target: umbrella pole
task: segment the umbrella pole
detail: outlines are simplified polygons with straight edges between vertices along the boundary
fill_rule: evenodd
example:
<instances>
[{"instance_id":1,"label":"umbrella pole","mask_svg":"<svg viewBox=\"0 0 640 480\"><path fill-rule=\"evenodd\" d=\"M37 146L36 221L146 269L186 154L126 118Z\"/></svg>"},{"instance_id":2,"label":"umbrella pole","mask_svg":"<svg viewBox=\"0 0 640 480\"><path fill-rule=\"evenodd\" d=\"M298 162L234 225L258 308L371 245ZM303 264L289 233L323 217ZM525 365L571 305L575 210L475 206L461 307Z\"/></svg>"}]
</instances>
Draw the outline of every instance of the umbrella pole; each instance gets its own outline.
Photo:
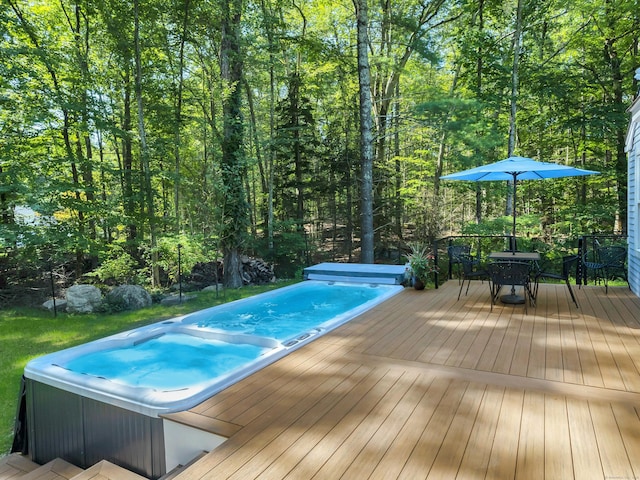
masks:
<instances>
[{"instance_id":1,"label":"umbrella pole","mask_svg":"<svg viewBox=\"0 0 640 480\"><path fill-rule=\"evenodd\" d=\"M514 256L517 250L516 239L516 196L517 174L515 171L513 174L513 201L512 205L513 219L512 233L511 248ZM501 302L508 304L520 304L525 303L526 300L524 296L518 295L516 293L514 284L512 285L510 294L501 296Z\"/></svg>"},{"instance_id":2,"label":"umbrella pole","mask_svg":"<svg viewBox=\"0 0 640 480\"><path fill-rule=\"evenodd\" d=\"M512 212L513 216L512 235L512 251L515 253L517 249L516 240L516 209L517 201L516 197L517 187L517 173L513 173L513 197Z\"/></svg>"}]
</instances>

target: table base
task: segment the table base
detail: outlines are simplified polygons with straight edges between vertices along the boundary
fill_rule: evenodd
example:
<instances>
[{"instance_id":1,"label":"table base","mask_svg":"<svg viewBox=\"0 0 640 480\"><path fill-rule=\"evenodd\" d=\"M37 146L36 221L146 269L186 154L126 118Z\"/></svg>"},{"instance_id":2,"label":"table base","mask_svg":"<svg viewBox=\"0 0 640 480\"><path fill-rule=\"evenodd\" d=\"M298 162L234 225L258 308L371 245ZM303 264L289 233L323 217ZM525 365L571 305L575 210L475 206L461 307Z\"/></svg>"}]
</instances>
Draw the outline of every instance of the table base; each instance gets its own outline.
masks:
<instances>
[{"instance_id":1,"label":"table base","mask_svg":"<svg viewBox=\"0 0 640 480\"><path fill-rule=\"evenodd\" d=\"M524 304L525 300L524 296L515 294L509 294L507 295L502 295L500 298L501 302L507 304Z\"/></svg>"}]
</instances>

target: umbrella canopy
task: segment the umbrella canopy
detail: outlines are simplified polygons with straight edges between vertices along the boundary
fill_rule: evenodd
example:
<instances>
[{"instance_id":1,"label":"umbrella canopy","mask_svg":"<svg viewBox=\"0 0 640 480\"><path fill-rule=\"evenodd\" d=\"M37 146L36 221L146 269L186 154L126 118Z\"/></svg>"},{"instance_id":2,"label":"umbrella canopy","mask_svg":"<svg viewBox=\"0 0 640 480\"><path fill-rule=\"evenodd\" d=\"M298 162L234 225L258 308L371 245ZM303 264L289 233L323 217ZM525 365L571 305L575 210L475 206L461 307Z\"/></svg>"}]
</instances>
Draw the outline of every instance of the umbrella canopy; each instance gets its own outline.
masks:
<instances>
[{"instance_id":1,"label":"umbrella canopy","mask_svg":"<svg viewBox=\"0 0 640 480\"><path fill-rule=\"evenodd\" d=\"M537 180L598 174L600 172L581 169L559 164L537 161L530 158L513 156L506 159L490 164L443 176L440 179L447 180L486 181L498 181L503 180L512 181L514 190L513 199L513 237L515 241L516 229L516 186L518 180Z\"/></svg>"}]
</instances>

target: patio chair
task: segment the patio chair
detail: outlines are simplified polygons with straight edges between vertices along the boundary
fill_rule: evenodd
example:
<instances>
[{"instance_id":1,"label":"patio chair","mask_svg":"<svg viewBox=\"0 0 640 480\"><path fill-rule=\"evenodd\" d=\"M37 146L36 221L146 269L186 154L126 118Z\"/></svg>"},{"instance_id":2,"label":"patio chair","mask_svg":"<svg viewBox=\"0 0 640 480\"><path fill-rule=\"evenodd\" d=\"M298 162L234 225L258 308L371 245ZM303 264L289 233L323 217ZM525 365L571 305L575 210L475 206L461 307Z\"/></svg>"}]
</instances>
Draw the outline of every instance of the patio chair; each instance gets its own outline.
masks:
<instances>
[{"instance_id":1,"label":"patio chair","mask_svg":"<svg viewBox=\"0 0 640 480\"><path fill-rule=\"evenodd\" d=\"M506 261L501 261L488 264L487 268L490 280L491 302L491 311L498 298L499 292L503 286L512 286L512 295L515 295L515 286L522 286L523 288L525 311L527 314L527 300L530 306L535 306L535 299L531 287L531 266L529 262Z\"/></svg>"},{"instance_id":2,"label":"patio chair","mask_svg":"<svg viewBox=\"0 0 640 480\"><path fill-rule=\"evenodd\" d=\"M479 268L479 261L473 259L473 257L469 255L460 255L459 257L462 268L462 279L458 299L459 300L466 280L467 282L467 288L465 294L467 296L470 285L470 281L473 279L489 280L489 275L486 269L482 268Z\"/></svg>"},{"instance_id":3,"label":"patio chair","mask_svg":"<svg viewBox=\"0 0 640 480\"><path fill-rule=\"evenodd\" d=\"M447 247L447 251L449 258L449 278L452 278L452 270L455 266L458 279L460 284L461 277L460 274L460 270L462 263L461 256L465 255L468 256L470 255L471 247L470 245L451 245Z\"/></svg>"},{"instance_id":4,"label":"patio chair","mask_svg":"<svg viewBox=\"0 0 640 480\"><path fill-rule=\"evenodd\" d=\"M594 252L595 256L589 260L586 250L583 254L582 262L587 271L592 270L594 274L594 280L597 284L601 278L605 286L605 293L608 294L608 281L610 278L621 277L629 284L625 265L627 254L626 248L621 246L606 246L597 248Z\"/></svg>"},{"instance_id":5,"label":"patio chair","mask_svg":"<svg viewBox=\"0 0 640 480\"><path fill-rule=\"evenodd\" d=\"M572 269L574 269L579 257L578 255L570 255L562 257L562 273L553 272L542 269L536 273L534 279L534 297L537 298L539 282L547 279L564 281L569 291L571 298L578 309L579 307L578 303L571 286L569 278Z\"/></svg>"},{"instance_id":6,"label":"patio chair","mask_svg":"<svg viewBox=\"0 0 640 480\"><path fill-rule=\"evenodd\" d=\"M627 257L627 251L626 247L618 246L610 246L608 247L602 247L599 251L600 260L604 263L605 273L609 279L622 278L629 286L626 263Z\"/></svg>"}]
</instances>

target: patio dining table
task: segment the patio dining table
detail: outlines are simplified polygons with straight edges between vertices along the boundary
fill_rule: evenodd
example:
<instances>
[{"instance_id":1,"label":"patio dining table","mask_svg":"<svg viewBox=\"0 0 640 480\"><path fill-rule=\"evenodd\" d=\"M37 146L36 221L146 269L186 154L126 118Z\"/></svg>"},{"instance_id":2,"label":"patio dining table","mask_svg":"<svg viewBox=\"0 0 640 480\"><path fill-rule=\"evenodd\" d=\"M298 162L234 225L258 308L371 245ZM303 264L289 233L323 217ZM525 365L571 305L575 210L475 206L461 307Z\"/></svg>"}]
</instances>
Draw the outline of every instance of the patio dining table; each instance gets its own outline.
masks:
<instances>
[{"instance_id":1,"label":"patio dining table","mask_svg":"<svg viewBox=\"0 0 640 480\"><path fill-rule=\"evenodd\" d=\"M494 252L490 253L488 257L490 260L509 261L520 261L518 262L528 261L532 262L536 261L540 261L541 257L539 252L518 252L504 251L502 252Z\"/></svg>"},{"instance_id":2,"label":"patio dining table","mask_svg":"<svg viewBox=\"0 0 640 480\"><path fill-rule=\"evenodd\" d=\"M510 262L510 261L522 263L523 262L537 262L541 260L540 252L523 252L503 251L501 252L491 252L488 257L490 260L502 262ZM510 294L501 296L501 302L507 304L520 304L525 302L525 297L522 295L517 295L515 291L515 286L512 285Z\"/></svg>"}]
</instances>

